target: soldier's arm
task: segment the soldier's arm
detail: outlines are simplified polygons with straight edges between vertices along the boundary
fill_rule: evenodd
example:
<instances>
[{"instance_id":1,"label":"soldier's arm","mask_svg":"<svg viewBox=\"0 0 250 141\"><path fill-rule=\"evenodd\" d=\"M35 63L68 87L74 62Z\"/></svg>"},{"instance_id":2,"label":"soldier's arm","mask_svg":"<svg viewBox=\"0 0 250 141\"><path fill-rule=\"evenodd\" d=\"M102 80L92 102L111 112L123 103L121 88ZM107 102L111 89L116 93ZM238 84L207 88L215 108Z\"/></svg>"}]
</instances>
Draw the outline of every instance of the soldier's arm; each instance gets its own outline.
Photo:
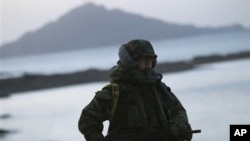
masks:
<instances>
[{"instance_id":1,"label":"soldier's arm","mask_svg":"<svg viewBox=\"0 0 250 141\"><path fill-rule=\"evenodd\" d=\"M167 113L169 121L168 120L170 131L174 136L182 137L181 138L189 140L192 138L192 130L190 125L189 124L187 114L185 109L177 97L172 93L170 88L168 86L168 89L172 97L170 101L168 103L168 109L165 111L169 112Z\"/></svg>"},{"instance_id":2,"label":"soldier's arm","mask_svg":"<svg viewBox=\"0 0 250 141\"><path fill-rule=\"evenodd\" d=\"M109 88L105 87L102 91L98 91L95 96L89 104L83 109L78 123L78 127L80 131L85 137L87 141L103 141L104 139L104 137L102 133L103 127L103 121L109 119L109 115L112 104L112 97L111 92Z\"/></svg>"}]
</instances>

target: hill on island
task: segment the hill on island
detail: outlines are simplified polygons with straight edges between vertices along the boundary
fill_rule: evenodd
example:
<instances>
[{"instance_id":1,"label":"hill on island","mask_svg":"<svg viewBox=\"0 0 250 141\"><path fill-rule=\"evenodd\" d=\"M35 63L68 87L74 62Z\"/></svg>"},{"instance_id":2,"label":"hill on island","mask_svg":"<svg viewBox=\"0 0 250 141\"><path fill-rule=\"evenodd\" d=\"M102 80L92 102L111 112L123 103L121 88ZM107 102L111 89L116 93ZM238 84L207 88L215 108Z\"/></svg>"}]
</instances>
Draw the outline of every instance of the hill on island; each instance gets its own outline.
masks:
<instances>
[{"instance_id":1,"label":"hill on island","mask_svg":"<svg viewBox=\"0 0 250 141\"><path fill-rule=\"evenodd\" d=\"M209 34L219 32L242 30L246 30L242 27L237 25L227 27L215 28L200 28L190 25L182 25L164 22L157 19L147 18L142 16L121 11L117 9L109 10L102 6L98 6L91 3L83 5L72 10L54 22L48 23L41 28L35 31L24 34L23 36L16 41L2 45L0 48L0 58L8 57L30 55L45 53L49 53L95 47L101 47L123 43L134 38L141 38L151 40L155 40L175 38L205 34Z\"/></svg>"}]
</instances>

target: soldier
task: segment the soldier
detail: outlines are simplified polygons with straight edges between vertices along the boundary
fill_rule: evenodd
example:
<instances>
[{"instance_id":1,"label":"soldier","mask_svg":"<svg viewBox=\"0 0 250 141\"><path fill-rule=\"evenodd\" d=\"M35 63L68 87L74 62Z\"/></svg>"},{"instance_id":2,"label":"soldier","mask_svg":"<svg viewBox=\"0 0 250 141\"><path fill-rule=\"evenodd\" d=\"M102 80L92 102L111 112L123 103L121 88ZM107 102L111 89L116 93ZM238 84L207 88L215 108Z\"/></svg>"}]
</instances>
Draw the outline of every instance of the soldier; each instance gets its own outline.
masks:
<instances>
[{"instance_id":1,"label":"soldier","mask_svg":"<svg viewBox=\"0 0 250 141\"><path fill-rule=\"evenodd\" d=\"M161 81L162 75L154 71L154 68L157 62L156 60L157 56L150 42L146 40L139 39L135 39L121 46L119 50L119 60L116 66L113 67L110 73L109 78L110 84L106 86L100 91L98 91L93 99L82 111L78 124L79 130L83 134L87 141L178 141L191 140L192 136L192 132L185 109L175 95L171 92L170 88ZM103 123L105 120L109 120L109 127L107 136L102 135Z\"/></svg>"}]
</instances>

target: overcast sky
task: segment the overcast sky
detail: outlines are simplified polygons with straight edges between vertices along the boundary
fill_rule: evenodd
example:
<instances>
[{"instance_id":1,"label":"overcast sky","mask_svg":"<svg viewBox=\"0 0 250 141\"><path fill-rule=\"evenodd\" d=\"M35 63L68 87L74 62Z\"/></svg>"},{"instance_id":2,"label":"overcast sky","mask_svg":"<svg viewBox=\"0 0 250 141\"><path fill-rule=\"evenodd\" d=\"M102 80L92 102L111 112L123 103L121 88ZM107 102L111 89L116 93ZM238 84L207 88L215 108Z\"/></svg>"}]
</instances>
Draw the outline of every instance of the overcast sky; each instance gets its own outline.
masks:
<instances>
[{"instance_id":1,"label":"overcast sky","mask_svg":"<svg viewBox=\"0 0 250 141\"><path fill-rule=\"evenodd\" d=\"M86 3L90 2L90 1L99 5L104 5L106 8L111 9L118 8L131 13L134 13L149 17L160 19L169 22L183 24L192 24L198 26L211 26L215 27L235 24L239 24L250 28L250 0L1 0L0 7L1 8L0 12L0 45L7 42L10 42L17 39L26 32L31 32L41 27L47 23L55 20L72 9Z\"/></svg>"}]
</instances>

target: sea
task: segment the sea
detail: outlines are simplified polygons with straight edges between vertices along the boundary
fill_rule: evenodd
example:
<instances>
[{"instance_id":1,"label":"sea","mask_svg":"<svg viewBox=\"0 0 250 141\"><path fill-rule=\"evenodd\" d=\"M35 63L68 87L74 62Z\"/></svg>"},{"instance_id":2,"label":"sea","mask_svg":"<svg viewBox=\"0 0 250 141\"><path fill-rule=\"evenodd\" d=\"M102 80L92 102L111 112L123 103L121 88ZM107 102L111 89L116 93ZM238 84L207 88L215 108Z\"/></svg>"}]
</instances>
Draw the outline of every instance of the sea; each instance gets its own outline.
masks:
<instances>
[{"instance_id":1,"label":"sea","mask_svg":"<svg viewBox=\"0 0 250 141\"><path fill-rule=\"evenodd\" d=\"M180 72L163 74L163 80L172 90L186 109L190 123L193 129L201 129L202 133L194 134L192 141L229 141L229 129L230 125L235 124L243 125L250 125L250 59L244 59L199 65L196 69ZM0 98L0 115L9 115L9 118L0 118L0 129L5 129L13 132L0 138L1 141L76 141L86 141L78 130L77 124L82 110L91 100L94 96L96 91L100 90L108 81L103 82L94 82L63 87L18 93L13 93L12 96L5 98ZM109 69L116 64L118 57L117 53L119 49L119 45L115 45L96 48L84 49L76 51L56 53L5 59L0 59L0 79L5 79L13 77L19 77L27 73L38 74L50 74L67 73L95 68L100 69ZM177 39L152 41L155 51L158 55L158 62L173 62L181 60L189 60L196 56L207 56L216 54L221 55L225 55L231 53L250 51L250 31L235 32L205 35L196 36ZM105 120L103 134L106 135L109 122Z\"/></svg>"}]
</instances>

